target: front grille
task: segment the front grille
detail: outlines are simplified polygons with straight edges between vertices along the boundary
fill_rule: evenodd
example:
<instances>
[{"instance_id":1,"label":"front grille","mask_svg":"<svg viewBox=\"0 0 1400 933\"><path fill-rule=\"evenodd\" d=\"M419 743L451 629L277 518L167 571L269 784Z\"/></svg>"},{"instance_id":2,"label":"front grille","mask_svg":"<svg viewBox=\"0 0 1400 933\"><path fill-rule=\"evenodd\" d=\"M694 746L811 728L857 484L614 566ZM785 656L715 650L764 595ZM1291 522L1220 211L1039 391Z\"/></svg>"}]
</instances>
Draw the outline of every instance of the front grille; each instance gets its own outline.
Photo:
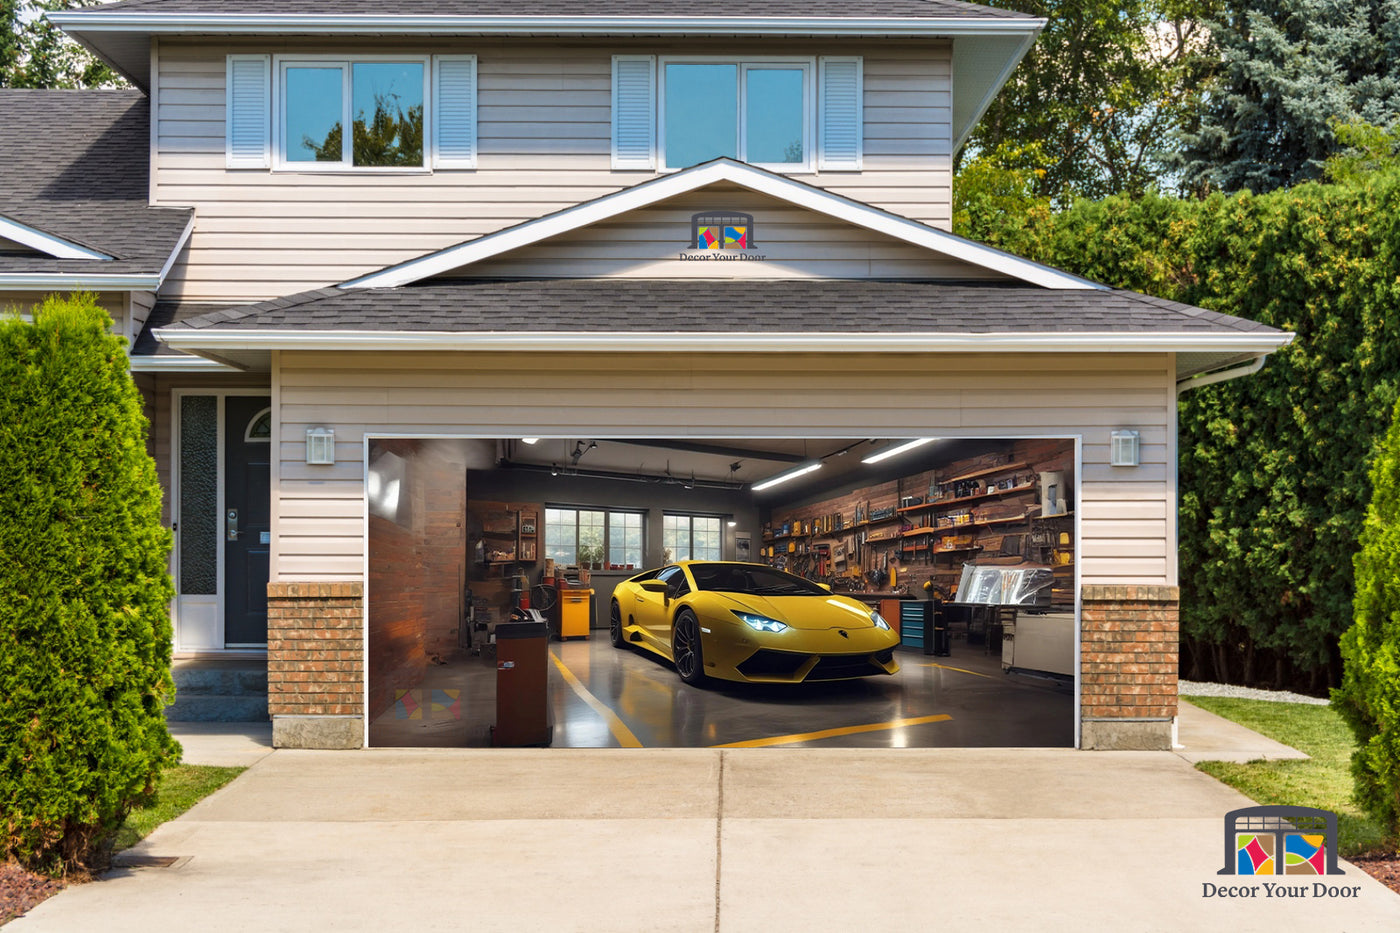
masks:
<instances>
[{"instance_id":1,"label":"front grille","mask_svg":"<svg viewBox=\"0 0 1400 933\"><path fill-rule=\"evenodd\" d=\"M737 666L740 673L747 677L768 677L791 678L800 667L811 657L807 654L783 652L761 649Z\"/></svg>"},{"instance_id":2,"label":"front grille","mask_svg":"<svg viewBox=\"0 0 1400 933\"><path fill-rule=\"evenodd\" d=\"M839 655L835 656L822 656L816 665L804 680L813 681L843 679L885 673L882 669L875 665L870 655Z\"/></svg>"}]
</instances>

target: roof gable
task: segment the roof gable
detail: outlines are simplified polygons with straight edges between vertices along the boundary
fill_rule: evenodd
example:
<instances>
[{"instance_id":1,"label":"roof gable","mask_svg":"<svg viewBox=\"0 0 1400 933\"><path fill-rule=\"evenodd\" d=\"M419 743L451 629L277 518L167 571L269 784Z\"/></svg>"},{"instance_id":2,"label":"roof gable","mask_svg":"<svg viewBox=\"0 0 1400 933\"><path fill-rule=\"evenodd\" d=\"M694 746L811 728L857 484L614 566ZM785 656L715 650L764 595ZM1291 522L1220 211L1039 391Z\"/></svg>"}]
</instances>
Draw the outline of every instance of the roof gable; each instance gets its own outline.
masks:
<instances>
[{"instance_id":1,"label":"roof gable","mask_svg":"<svg viewBox=\"0 0 1400 933\"><path fill-rule=\"evenodd\" d=\"M1078 277L954 235L786 177L724 157L665 176L342 283L342 288L355 289L399 286L446 274L474 276L473 265L486 269L488 261L616 219L712 187L720 191L740 189L918 249L930 258L968 271L943 271L940 277L1006 277L1042 287L1062 289L1093 289L1102 287ZM677 231L675 244L684 248L692 231ZM716 198L715 209L727 208L720 198ZM887 272L879 277L898 278L898 274ZM929 271L915 277L930 277Z\"/></svg>"}]
</instances>

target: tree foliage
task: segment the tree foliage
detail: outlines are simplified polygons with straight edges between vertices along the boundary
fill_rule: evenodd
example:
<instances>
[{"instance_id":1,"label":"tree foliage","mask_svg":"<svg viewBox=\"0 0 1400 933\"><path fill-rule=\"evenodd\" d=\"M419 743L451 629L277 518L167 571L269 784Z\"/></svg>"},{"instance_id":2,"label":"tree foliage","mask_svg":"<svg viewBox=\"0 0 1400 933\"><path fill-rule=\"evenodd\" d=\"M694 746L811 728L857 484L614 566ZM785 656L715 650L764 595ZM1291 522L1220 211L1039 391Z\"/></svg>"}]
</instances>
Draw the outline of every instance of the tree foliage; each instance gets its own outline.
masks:
<instances>
[{"instance_id":1,"label":"tree foliage","mask_svg":"<svg viewBox=\"0 0 1400 933\"><path fill-rule=\"evenodd\" d=\"M1352 623L1352 561L1370 488L1366 471L1400 389L1400 334L1393 321L1400 302L1400 168L1394 162L1335 184L1311 183L1257 197L1247 193L1186 200L1155 195L1082 201L1062 213L1046 212L1032 220L991 216L990 225L961 231L1100 281L1266 323L1298 335L1291 345L1273 354L1259 374L1183 394L1179 414L1181 620L1187 670L1194 677L1318 686L1339 681L1338 638Z\"/></svg>"},{"instance_id":2,"label":"tree foliage","mask_svg":"<svg viewBox=\"0 0 1400 933\"><path fill-rule=\"evenodd\" d=\"M109 67L66 36L44 18L43 13L98 5L104 0L0 0L0 72L0 87L29 88L71 88L124 86L125 82Z\"/></svg>"},{"instance_id":3,"label":"tree foliage","mask_svg":"<svg viewBox=\"0 0 1400 933\"><path fill-rule=\"evenodd\" d=\"M1171 134L1195 105L1195 83L1201 69L1197 54L1205 47L1202 18L1218 0L992 0L990 5L1005 6L1049 19L1044 31L990 107L969 140L969 160L989 154L1000 164L1018 170L1044 170L1035 180L1033 193L1063 202L1074 196L1100 197L1119 192L1136 193L1155 189ZM1033 145L1038 143L1052 158L1036 163ZM1010 154L1019 153L1019 160L1008 163Z\"/></svg>"},{"instance_id":4,"label":"tree foliage","mask_svg":"<svg viewBox=\"0 0 1400 933\"><path fill-rule=\"evenodd\" d=\"M1221 67L1199 109L1181 135L1180 150L1171 160L1188 189L1263 192L1323 176L1324 162L1337 151L1336 124L1364 122L1387 128L1400 120L1400 2L1386 0L1234 0L1209 24Z\"/></svg>"},{"instance_id":5,"label":"tree foliage","mask_svg":"<svg viewBox=\"0 0 1400 933\"><path fill-rule=\"evenodd\" d=\"M166 564L172 537L161 525L161 493L145 441L146 425L141 400L128 372L124 342L107 331L112 321L89 295L48 299L34 310L32 324L15 317L0 321L0 838L0 854L46 870L74 869L90 862L134 805L149 799L161 768L176 761L180 749L167 730L162 713L171 693L171 630L167 607L174 594Z\"/></svg>"},{"instance_id":6,"label":"tree foliage","mask_svg":"<svg viewBox=\"0 0 1400 933\"><path fill-rule=\"evenodd\" d=\"M352 165L384 167L423 166L424 109L421 103L404 109L394 94L375 94L375 110L367 119L363 111L356 115L353 124ZM343 129L338 121L320 142L303 136L303 146L313 152L317 161L341 161L343 151Z\"/></svg>"},{"instance_id":7,"label":"tree foliage","mask_svg":"<svg viewBox=\"0 0 1400 933\"><path fill-rule=\"evenodd\" d=\"M1356 582L1355 623L1342 637L1341 650L1345 663L1344 684L1333 693L1333 704L1351 726L1358 743L1351 763L1357 800L1366 811L1381 822L1390 837L1400 837L1400 405L1396 405L1388 431L1370 473L1372 492L1354 565Z\"/></svg>"}]
</instances>

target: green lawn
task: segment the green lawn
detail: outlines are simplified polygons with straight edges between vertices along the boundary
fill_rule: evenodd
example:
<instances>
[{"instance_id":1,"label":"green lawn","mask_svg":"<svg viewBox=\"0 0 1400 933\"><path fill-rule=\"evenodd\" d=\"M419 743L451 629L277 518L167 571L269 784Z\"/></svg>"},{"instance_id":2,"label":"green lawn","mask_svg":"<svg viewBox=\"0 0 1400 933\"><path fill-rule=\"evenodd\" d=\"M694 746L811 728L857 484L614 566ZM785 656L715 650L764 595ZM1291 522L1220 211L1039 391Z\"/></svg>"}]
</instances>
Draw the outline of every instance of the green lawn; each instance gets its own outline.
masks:
<instances>
[{"instance_id":1,"label":"green lawn","mask_svg":"<svg viewBox=\"0 0 1400 933\"><path fill-rule=\"evenodd\" d=\"M241 767L219 767L181 764L170 768L161 775L155 799L150 806L133 811L118 831L113 851L119 851L134 845L163 823L178 817L202 799L222 787L246 769Z\"/></svg>"},{"instance_id":2,"label":"green lawn","mask_svg":"<svg viewBox=\"0 0 1400 933\"><path fill-rule=\"evenodd\" d=\"M1340 855L1347 857L1394 849L1386 844L1380 825L1366 816L1352 803L1352 780L1348 765L1355 745L1352 732L1331 707L1220 697L1192 697L1182 699L1311 755L1308 761L1258 761L1242 764L1226 762L1202 762L1196 767L1262 804L1300 805L1328 809L1337 813Z\"/></svg>"}]
</instances>

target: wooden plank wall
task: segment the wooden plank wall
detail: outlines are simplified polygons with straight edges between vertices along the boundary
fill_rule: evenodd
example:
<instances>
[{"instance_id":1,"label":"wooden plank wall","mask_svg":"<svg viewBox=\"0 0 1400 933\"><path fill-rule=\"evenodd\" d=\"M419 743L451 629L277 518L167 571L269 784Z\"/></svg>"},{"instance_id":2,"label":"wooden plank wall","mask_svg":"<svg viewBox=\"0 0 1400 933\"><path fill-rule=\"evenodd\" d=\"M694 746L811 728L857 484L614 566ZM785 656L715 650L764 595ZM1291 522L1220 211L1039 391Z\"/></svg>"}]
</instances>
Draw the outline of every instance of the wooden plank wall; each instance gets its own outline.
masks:
<instances>
[{"instance_id":1,"label":"wooden plank wall","mask_svg":"<svg viewBox=\"0 0 1400 933\"><path fill-rule=\"evenodd\" d=\"M375 515L370 518L368 653L369 716L373 720L393 703L395 689L413 689L420 686L429 667L445 661L457 652L466 566L465 501L465 464L455 446L425 441L390 440L380 444L410 462L401 496L408 496L408 525Z\"/></svg>"},{"instance_id":2,"label":"wooden plank wall","mask_svg":"<svg viewBox=\"0 0 1400 933\"><path fill-rule=\"evenodd\" d=\"M358 580L363 572L363 465L359 451L365 433L693 438L760 437L1083 437L1079 555L1084 583L1175 583L1174 359L1168 354L945 354L732 354L728 355L596 354L319 353L282 351L279 530L274 580ZM304 463L305 429L326 423L336 428L340 463L311 468ZM1142 464L1129 470L1108 464L1110 432L1124 426L1141 431Z\"/></svg>"},{"instance_id":3,"label":"wooden plank wall","mask_svg":"<svg viewBox=\"0 0 1400 933\"><path fill-rule=\"evenodd\" d=\"M729 40L675 42L610 40L506 43L500 40L312 43L291 39L232 41L226 45L168 40L160 44L155 108L157 139L152 197L155 204L195 205L198 217L188 250L167 280L162 296L190 300L257 300L334 283L645 181L651 172L614 172L610 166L611 55L630 52L743 55L864 55L864 170L792 176L806 182L948 230L951 225L951 46L946 42L817 42ZM478 169L375 175L228 170L225 166L225 55L233 52L388 53L395 52L473 52L478 55Z\"/></svg>"}]
</instances>

